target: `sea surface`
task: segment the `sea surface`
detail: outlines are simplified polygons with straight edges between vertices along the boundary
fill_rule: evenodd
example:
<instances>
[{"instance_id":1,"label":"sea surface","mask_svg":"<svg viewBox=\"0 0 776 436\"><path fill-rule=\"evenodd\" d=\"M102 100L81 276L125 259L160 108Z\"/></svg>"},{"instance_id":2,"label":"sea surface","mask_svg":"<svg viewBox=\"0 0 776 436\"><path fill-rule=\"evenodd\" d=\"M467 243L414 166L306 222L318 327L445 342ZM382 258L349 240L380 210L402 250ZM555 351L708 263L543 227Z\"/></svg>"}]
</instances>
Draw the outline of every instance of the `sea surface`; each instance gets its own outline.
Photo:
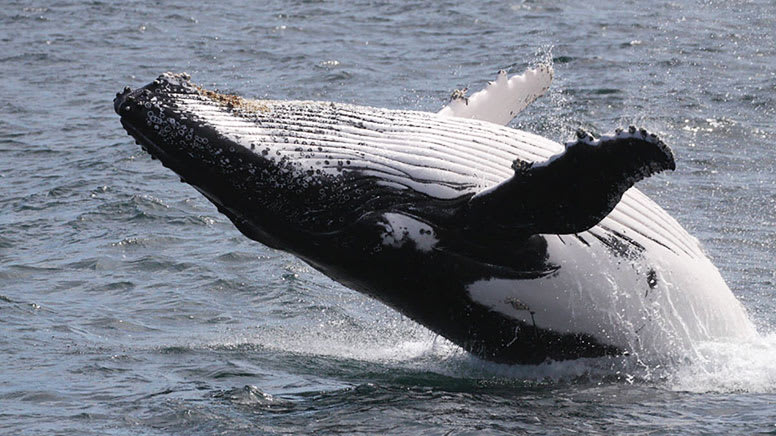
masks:
<instances>
[{"instance_id":1,"label":"sea surface","mask_svg":"<svg viewBox=\"0 0 776 436\"><path fill-rule=\"evenodd\" d=\"M737 1L403 1L31 1L4 0L0 8L0 435L488 434L776 434L776 39L776 3L770 0ZM541 62L553 62L556 75L551 91L521 114L511 125L563 142L580 126L601 134L632 123L658 133L675 150L678 170L643 181L639 186L697 236L758 327L762 337L750 344L699 343L697 354L670 365L646 366L631 358L596 359L517 366L488 363L471 356L399 314L324 277L298 259L246 239L196 191L144 153L122 130L111 100L126 85L143 86L165 71L186 71L201 85L256 98L329 100L385 107L437 111L457 88L478 90L502 68L514 74Z\"/></svg>"}]
</instances>

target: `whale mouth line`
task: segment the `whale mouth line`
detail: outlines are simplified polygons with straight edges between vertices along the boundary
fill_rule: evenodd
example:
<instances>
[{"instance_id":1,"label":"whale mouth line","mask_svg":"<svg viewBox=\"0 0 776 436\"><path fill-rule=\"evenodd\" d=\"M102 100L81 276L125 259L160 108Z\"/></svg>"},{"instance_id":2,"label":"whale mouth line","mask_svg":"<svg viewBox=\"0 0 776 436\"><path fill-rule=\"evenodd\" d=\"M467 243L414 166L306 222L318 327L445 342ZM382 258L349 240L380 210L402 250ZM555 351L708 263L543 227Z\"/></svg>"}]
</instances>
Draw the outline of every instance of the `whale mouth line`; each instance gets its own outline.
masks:
<instances>
[{"instance_id":1,"label":"whale mouth line","mask_svg":"<svg viewBox=\"0 0 776 436\"><path fill-rule=\"evenodd\" d=\"M166 163L165 160L170 156L162 148L158 146L152 141L139 129L130 123L125 121L123 117L120 120L128 135L133 137L141 148L154 158L159 159L162 163Z\"/></svg>"},{"instance_id":2,"label":"whale mouth line","mask_svg":"<svg viewBox=\"0 0 776 436\"><path fill-rule=\"evenodd\" d=\"M128 135L132 136L145 152L149 154L151 158L159 160L163 166L172 170L188 183L197 188L197 185L193 183L193 180L189 180L184 174L186 167L178 161L170 154L144 134L142 130L136 127L122 117L120 120Z\"/></svg>"},{"instance_id":3,"label":"whale mouth line","mask_svg":"<svg viewBox=\"0 0 776 436\"><path fill-rule=\"evenodd\" d=\"M173 153L168 152L165 148L159 145L148 136L141 127L137 126L120 114L120 121L129 136L133 137L136 143L141 146L142 150L149 154L152 159L156 159L165 167L171 170L180 177L180 181L189 185L215 205L216 209L223 214L242 232L250 238L258 241L271 248L281 249L282 245L270 234L261 227L254 224L237 210L229 206L216 194L208 190L203 180L208 179L201 172L186 165L185 160L176 159ZM120 107L124 102L123 98L116 98L122 100L114 106ZM330 236L334 235L338 232L333 232ZM312 259L305 259L311 263Z\"/></svg>"}]
</instances>

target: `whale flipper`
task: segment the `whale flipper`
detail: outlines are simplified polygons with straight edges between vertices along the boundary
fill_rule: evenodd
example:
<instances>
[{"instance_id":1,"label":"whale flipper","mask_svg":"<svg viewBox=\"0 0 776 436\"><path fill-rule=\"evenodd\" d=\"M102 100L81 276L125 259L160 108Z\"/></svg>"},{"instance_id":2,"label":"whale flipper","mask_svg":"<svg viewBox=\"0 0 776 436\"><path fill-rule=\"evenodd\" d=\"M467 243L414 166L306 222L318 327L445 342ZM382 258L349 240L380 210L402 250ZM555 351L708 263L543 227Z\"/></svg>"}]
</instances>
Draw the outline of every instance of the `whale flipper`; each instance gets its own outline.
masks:
<instances>
[{"instance_id":1,"label":"whale flipper","mask_svg":"<svg viewBox=\"0 0 776 436\"><path fill-rule=\"evenodd\" d=\"M453 93L450 103L437 113L441 115L482 120L502 125L506 125L520 112L531 103L541 96L549 89L553 76L553 68L549 65L541 65L522 74L508 78L505 71L500 71L496 80L488 84L488 86L467 98L463 95L466 91L457 91Z\"/></svg>"},{"instance_id":2,"label":"whale flipper","mask_svg":"<svg viewBox=\"0 0 776 436\"><path fill-rule=\"evenodd\" d=\"M564 151L543 162L532 163L516 160L512 166L516 173L510 178L473 196L469 202L467 221L492 233L494 229L525 235L542 234L567 234L583 232L596 225L613 210L625 192L637 182L651 175L667 169L676 169L672 151L654 135L632 127L627 131L619 131L611 136L604 136L597 140L581 130L577 132L577 141L567 143Z\"/></svg>"}]
</instances>

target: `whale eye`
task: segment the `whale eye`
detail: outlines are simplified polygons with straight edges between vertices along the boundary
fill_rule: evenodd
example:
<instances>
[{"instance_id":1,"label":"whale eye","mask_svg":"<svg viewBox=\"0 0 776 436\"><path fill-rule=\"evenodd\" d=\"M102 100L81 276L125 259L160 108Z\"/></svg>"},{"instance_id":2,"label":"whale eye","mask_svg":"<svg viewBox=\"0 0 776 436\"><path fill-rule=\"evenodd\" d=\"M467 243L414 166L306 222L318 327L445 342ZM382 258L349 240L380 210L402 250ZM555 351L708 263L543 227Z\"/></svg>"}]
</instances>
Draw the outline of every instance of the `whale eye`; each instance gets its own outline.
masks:
<instances>
[{"instance_id":1,"label":"whale eye","mask_svg":"<svg viewBox=\"0 0 776 436\"><path fill-rule=\"evenodd\" d=\"M647 282L650 288L650 289L654 289L657 285L657 277L656 272L654 269L650 269L647 274Z\"/></svg>"}]
</instances>

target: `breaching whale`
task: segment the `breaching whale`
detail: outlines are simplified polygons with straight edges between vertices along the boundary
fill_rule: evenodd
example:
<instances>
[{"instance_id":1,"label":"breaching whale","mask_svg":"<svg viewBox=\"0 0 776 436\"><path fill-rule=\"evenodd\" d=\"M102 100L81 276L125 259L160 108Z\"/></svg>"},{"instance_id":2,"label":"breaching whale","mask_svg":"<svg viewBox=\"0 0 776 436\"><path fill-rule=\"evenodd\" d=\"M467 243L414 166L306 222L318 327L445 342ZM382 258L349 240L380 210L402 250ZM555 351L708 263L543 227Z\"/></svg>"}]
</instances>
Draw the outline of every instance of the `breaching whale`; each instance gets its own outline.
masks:
<instances>
[{"instance_id":1,"label":"breaching whale","mask_svg":"<svg viewBox=\"0 0 776 436\"><path fill-rule=\"evenodd\" d=\"M485 89L468 97L458 91L439 113L384 109L329 102L252 100L204 89L192 83L188 75L167 73L134 92L128 87L116 95L114 106L126 131L147 151L209 199L246 236L268 246L292 253L324 274L353 289L376 298L483 359L507 363L524 363L636 353L643 357L683 356L702 340L742 340L756 335L751 321L697 241L661 208L632 186L646 176L676 167L672 151L653 134L633 127L596 138L582 131L565 145L504 125L550 87L552 67L542 66L510 78L502 71Z\"/></svg>"}]
</instances>

